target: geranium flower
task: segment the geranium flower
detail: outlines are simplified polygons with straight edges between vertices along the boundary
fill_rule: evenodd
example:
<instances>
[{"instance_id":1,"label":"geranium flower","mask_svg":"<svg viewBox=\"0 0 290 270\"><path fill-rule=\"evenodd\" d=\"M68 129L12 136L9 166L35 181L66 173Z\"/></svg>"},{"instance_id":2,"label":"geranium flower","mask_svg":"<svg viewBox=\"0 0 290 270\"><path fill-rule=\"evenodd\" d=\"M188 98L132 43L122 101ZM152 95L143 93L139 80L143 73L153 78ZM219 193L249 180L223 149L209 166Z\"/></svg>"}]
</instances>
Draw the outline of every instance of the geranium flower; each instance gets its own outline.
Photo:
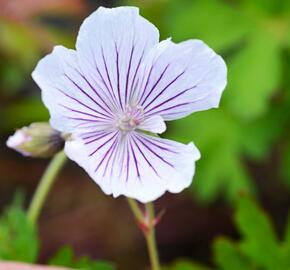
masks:
<instances>
[{"instance_id":1,"label":"geranium flower","mask_svg":"<svg viewBox=\"0 0 290 270\"><path fill-rule=\"evenodd\" d=\"M154 200L159 197L166 191L177 193L190 185L195 169L195 161L200 158L200 153L193 143L186 145L173 141L160 138L155 135L163 133L166 129L165 121L175 120L186 116L194 112L204 110L218 106L222 92L226 84L226 66L222 58L200 40L191 40L177 44L168 39L159 43L159 33L156 27L139 15L138 9L134 7L121 7L109 9L101 7L87 18L81 26L76 44L76 51L57 45L51 54L43 58L38 64L32 75L42 91L42 98L51 115L50 123L56 130L72 134L72 139L65 142L65 151L68 157L83 167L106 194L111 194L115 197L123 195L136 199L143 203ZM191 127L187 126L179 132L185 132Z\"/></svg>"}]
</instances>

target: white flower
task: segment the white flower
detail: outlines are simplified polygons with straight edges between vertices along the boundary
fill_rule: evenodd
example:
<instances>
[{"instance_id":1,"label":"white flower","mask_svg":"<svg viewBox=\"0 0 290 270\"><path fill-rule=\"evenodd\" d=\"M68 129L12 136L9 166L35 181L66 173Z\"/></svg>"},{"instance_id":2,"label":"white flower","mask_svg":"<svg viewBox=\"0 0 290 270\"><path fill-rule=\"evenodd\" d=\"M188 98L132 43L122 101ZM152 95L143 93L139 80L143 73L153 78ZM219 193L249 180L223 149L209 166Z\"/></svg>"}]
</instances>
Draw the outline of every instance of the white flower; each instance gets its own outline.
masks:
<instances>
[{"instance_id":1,"label":"white flower","mask_svg":"<svg viewBox=\"0 0 290 270\"><path fill-rule=\"evenodd\" d=\"M74 139L66 142L65 151L68 157L82 166L106 194L111 194L115 197L122 195L134 198L143 203L157 199L166 191L177 193L190 186L195 168L195 161L201 157L193 142L187 145L149 135L148 133L163 133L166 129L165 121L182 118L194 112L204 110L218 106L222 92L226 84L226 66L222 58L200 40L191 40L177 44L168 39L159 43L159 32L152 24L139 15L138 9L134 7L121 7L110 9L101 7L87 18L81 26L76 44L76 51L59 46L55 47L52 53L41 60L32 74L34 79L42 90L42 98L51 115L50 123L56 130L71 133ZM181 132L186 132L190 127L185 127Z\"/></svg>"}]
</instances>

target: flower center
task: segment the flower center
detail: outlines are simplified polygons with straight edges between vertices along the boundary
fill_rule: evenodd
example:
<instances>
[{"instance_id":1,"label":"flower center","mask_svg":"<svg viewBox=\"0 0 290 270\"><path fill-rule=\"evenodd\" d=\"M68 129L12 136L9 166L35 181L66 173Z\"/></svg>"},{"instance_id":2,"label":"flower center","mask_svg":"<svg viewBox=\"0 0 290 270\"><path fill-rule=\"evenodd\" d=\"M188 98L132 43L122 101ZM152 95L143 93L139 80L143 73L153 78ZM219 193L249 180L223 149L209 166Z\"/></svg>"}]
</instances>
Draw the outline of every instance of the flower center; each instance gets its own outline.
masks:
<instances>
[{"instance_id":1,"label":"flower center","mask_svg":"<svg viewBox=\"0 0 290 270\"><path fill-rule=\"evenodd\" d=\"M126 110L121 114L119 115L118 116L116 123L117 128L124 132L129 132L135 130L143 120L144 119L144 115L143 108L140 106L127 106Z\"/></svg>"}]
</instances>

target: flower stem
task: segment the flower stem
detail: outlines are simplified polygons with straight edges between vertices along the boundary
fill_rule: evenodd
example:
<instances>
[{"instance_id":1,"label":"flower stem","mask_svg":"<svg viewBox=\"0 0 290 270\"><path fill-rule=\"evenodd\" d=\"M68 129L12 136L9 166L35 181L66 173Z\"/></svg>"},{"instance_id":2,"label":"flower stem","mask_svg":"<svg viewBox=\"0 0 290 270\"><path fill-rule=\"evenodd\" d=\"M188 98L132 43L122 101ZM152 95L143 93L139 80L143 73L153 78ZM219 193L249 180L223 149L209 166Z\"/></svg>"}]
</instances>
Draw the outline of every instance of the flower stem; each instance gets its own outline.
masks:
<instances>
[{"instance_id":1,"label":"flower stem","mask_svg":"<svg viewBox=\"0 0 290 270\"><path fill-rule=\"evenodd\" d=\"M56 177L67 159L66 156L62 150L61 152L60 152L54 156L49 165L46 169L42 177L28 209L27 215L29 220L34 224L35 224L39 216L41 208L42 208L45 200L56 178Z\"/></svg>"},{"instance_id":2,"label":"flower stem","mask_svg":"<svg viewBox=\"0 0 290 270\"><path fill-rule=\"evenodd\" d=\"M158 253L155 235L155 224L154 219L155 221L154 207L153 203L149 203L145 205L146 212L145 216L142 212L139 207L137 202L131 198L127 198L128 202L129 205L137 221L140 225L144 234L146 241L152 270L160 270L160 266Z\"/></svg>"}]
</instances>

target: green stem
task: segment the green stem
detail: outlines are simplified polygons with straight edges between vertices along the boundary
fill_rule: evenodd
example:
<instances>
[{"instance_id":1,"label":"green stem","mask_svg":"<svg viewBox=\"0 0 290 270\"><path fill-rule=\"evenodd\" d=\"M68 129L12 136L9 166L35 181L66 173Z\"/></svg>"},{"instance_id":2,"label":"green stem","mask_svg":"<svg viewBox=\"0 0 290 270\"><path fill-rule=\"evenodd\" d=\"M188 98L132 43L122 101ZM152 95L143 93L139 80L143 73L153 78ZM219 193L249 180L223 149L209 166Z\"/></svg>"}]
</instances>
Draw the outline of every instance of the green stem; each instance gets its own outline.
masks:
<instances>
[{"instance_id":1,"label":"green stem","mask_svg":"<svg viewBox=\"0 0 290 270\"><path fill-rule=\"evenodd\" d=\"M153 270L159 270L160 268L159 258L158 253L156 240L155 233L155 229L154 218L155 220L154 206L152 202L146 204L146 209L149 216L149 226L148 231L145 235L146 240L150 258L152 269Z\"/></svg>"},{"instance_id":2,"label":"green stem","mask_svg":"<svg viewBox=\"0 0 290 270\"><path fill-rule=\"evenodd\" d=\"M34 224L35 224L39 216L41 208L42 208L46 198L56 178L56 177L67 159L66 156L63 151L55 155L46 169L42 177L35 193L33 197L27 213L28 219Z\"/></svg>"},{"instance_id":3,"label":"green stem","mask_svg":"<svg viewBox=\"0 0 290 270\"><path fill-rule=\"evenodd\" d=\"M161 270L160 266L158 253L155 235L155 227L154 220L155 216L154 211L154 207L153 203L149 203L145 205L146 210L146 214L149 216L144 216L138 205L138 204L135 200L128 198L127 199L130 207L135 217L139 223L144 224L146 225L146 229L143 230L144 235L146 240L147 246L148 251L152 270Z\"/></svg>"},{"instance_id":4,"label":"green stem","mask_svg":"<svg viewBox=\"0 0 290 270\"><path fill-rule=\"evenodd\" d=\"M128 203L131 209L131 210L133 213L138 222L143 222L143 214L139 207L137 203L134 199L128 198L127 199Z\"/></svg>"}]
</instances>

